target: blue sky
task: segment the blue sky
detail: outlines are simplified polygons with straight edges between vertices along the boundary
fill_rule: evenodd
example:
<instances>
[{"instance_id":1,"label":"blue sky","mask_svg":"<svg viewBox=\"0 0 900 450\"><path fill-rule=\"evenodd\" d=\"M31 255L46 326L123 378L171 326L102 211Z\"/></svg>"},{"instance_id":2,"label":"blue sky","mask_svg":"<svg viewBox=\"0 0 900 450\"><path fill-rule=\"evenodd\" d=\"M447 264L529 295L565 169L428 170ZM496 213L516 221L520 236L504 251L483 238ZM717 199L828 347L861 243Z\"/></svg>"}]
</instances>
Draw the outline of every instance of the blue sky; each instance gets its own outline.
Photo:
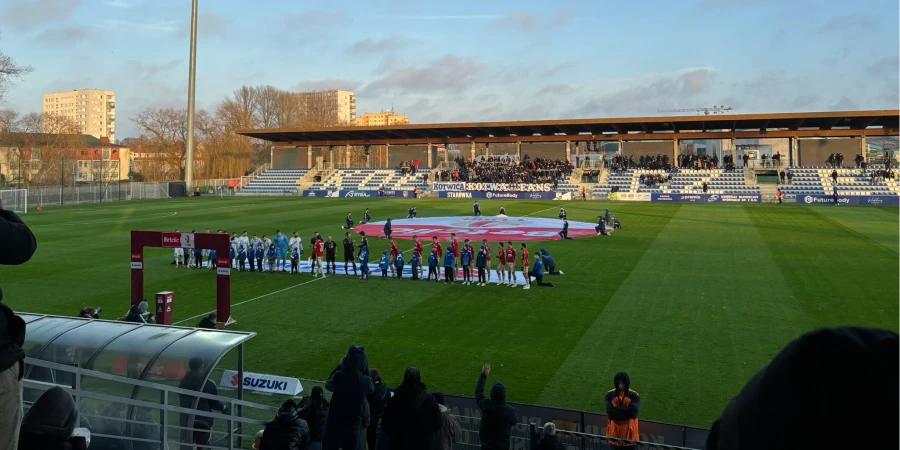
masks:
<instances>
[{"instance_id":1,"label":"blue sky","mask_svg":"<svg viewBox=\"0 0 900 450\"><path fill-rule=\"evenodd\" d=\"M654 115L661 109L728 105L740 113L898 108L898 4L897 0L852 2L822 0L544 1L333 0L326 2L275 0L200 0L197 95L198 107L212 108L239 85L269 84L284 89L342 88L356 91L359 114L391 107L408 114L413 123ZM115 90L117 98L117 138L133 137L137 131L129 119L145 106L186 106L188 65L190 0L3 0L0 4L0 50L23 64L33 65L35 71L14 85L4 107L24 112L40 111L42 93L88 87Z\"/></svg>"}]
</instances>

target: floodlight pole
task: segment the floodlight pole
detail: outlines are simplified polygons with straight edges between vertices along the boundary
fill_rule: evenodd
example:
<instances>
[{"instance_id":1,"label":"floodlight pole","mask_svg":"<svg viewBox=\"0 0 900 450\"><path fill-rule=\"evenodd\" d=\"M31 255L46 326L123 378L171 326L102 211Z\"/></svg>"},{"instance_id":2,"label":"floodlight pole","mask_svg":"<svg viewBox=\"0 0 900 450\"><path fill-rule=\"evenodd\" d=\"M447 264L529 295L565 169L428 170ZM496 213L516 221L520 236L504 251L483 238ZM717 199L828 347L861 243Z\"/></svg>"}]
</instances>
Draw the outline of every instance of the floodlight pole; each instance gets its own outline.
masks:
<instances>
[{"instance_id":1,"label":"floodlight pole","mask_svg":"<svg viewBox=\"0 0 900 450\"><path fill-rule=\"evenodd\" d=\"M187 138L185 156L185 172L184 179L186 186L186 191L190 192L194 183L193 172L194 146L194 132L195 92L196 64L197 15L198 11L198 0L192 0L192 8L190 38L189 77L187 114Z\"/></svg>"}]
</instances>

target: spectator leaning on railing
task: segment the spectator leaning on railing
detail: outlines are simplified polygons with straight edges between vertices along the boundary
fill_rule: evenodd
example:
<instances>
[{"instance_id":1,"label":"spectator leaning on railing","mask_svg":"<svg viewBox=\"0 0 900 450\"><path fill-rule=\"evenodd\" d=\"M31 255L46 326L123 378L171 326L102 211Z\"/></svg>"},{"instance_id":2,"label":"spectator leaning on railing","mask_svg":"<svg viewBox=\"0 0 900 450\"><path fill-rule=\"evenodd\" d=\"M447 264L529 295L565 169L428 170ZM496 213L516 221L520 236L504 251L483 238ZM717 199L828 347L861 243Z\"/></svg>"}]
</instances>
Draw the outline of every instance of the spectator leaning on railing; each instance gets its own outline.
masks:
<instances>
[{"instance_id":1,"label":"spectator leaning on railing","mask_svg":"<svg viewBox=\"0 0 900 450\"><path fill-rule=\"evenodd\" d=\"M13 313L12 309L3 303L3 293L0 289L0 450L15 449L19 438L19 427L23 417L22 398L25 353L21 350L25 336L25 322ZM37 244L34 235L15 213L3 209L2 201L0 204L0 265L17 265L28 261L36 251Z\"/></svg>"}]
</instances>

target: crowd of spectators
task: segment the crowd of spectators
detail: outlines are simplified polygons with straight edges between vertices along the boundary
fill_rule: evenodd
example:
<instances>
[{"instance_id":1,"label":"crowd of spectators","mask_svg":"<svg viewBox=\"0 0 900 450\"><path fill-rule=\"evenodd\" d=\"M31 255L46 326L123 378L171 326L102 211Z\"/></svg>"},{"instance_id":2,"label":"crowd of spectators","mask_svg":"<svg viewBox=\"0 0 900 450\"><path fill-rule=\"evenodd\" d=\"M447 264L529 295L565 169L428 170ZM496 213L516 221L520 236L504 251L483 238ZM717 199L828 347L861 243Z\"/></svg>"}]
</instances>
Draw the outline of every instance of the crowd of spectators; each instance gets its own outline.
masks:
<instances>
[{"instance_id":1,"label":"crowd of spectators","mask_svg":"<svg viewBox=\"0 0 900 450\"><path fill-rule=\"evenodd\" d=\"M442 170L439 178L444 181L454 181L488 183L551 183L556 184L559 178L570 176L574 168L570 163L564 160L557 160L545 158L537 158L531 159L527 154L520 160L510 157L490 157L473 160L461 158L456 158L457 168L452 171Z\"/></svg>"},{"instance_id":2,"label":"crowd of spectators","mask_svg":"<svg viewBox=\"0 0 900 450\"><path fill-rule=\"evenodd\" d=\"M406 161L402 161L399 167L403 175L414 175L417 173L419 166L419 160L408 161L404 160Z\"/></svg>"},{"instance_id":3,"label":"crowd of spectators","mask_svg":"<svg viewBox=\"0 0 900 450\"><path fill-rule=\"evenodd\" d=\"M648 186L652 186L666 184L672 180L672 173L667 173L665 174L642 174L639 178L640 182Z\"/></svg>"}]
</instances>

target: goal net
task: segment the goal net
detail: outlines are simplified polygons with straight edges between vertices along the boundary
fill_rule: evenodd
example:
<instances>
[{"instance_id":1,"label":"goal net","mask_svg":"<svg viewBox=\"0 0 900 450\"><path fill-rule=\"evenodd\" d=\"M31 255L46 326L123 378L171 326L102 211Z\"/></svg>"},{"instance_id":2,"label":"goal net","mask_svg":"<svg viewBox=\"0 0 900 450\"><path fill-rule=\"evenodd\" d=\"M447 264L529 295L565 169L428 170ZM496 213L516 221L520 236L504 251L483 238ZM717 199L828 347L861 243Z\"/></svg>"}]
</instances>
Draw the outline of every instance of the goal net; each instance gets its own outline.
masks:
<instances>
[{"instance_id":1,"label":"goal net","mask_svg":"<svg viewBox=\"0 0 900 450\"><path fill-rule=\"evenodd\" d=\"M0 203L3 209L19 213L27 213L27 189L0 189Z\"/></svg>"}]
</instances>

